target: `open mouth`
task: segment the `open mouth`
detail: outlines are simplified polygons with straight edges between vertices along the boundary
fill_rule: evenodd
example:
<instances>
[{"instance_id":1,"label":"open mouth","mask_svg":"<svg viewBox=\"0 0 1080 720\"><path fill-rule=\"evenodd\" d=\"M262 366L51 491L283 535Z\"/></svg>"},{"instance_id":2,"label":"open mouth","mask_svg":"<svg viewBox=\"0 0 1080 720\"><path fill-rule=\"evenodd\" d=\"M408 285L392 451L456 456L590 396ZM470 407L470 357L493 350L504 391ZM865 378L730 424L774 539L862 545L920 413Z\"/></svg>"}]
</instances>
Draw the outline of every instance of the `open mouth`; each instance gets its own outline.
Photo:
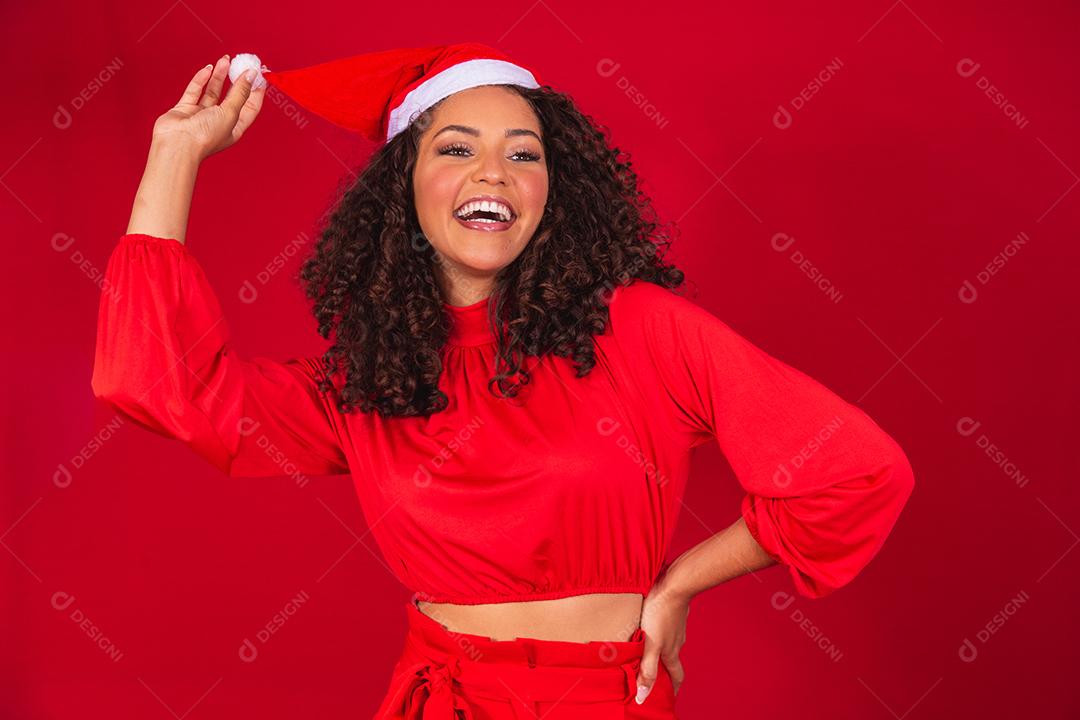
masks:
<instances>
[{"instance_id":1,"label":"open mouth","mask_svg":"<svg viewBox=\"0 0 1080 720\"><path fill-rule=\"evenodd\" d=\"M512 226L516 220L516 214L509 203L492 199L473 199L463 204L453 213L456 220L468 229L487 231L500 231L505 230Z\"/></svg>"}]
</instances>

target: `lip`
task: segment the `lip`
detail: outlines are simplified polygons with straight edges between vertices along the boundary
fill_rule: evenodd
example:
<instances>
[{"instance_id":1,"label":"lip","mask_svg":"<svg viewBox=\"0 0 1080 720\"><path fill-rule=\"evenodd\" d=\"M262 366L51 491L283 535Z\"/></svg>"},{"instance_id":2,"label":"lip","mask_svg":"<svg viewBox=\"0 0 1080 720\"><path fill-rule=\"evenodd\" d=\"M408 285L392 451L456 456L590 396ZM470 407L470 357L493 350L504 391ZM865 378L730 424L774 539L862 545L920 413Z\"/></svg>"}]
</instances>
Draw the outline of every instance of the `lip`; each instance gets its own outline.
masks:
<instances>
[{"instance_id":1,"label":"lip","mask_svg":"<svg viewBox=\"0 0 1080 720\"><path fill-rule=\"evenodd\" d=\"M453 213L456 219L456 214L459 209L470 202L477 201L496 201L506 205L510 209L511 215L510 225L516 220L518 216L516 209L513 205L507 198L503 197L485 194L471 197L464 201L454 208Z\"/></svg>"},{"instance_id":2,"label":"lip","mask_svg":"<svg viewBox=\"0 0 1080 720\"><path fill-rule=\"evenodd\" d=\"M510 221L506 222L495 222L469 221L463 220L455 215L454 220L468 229L487 232L499 232L507 230L516 223L516 217L512 217Z\"/></svg>"}]
</instances>

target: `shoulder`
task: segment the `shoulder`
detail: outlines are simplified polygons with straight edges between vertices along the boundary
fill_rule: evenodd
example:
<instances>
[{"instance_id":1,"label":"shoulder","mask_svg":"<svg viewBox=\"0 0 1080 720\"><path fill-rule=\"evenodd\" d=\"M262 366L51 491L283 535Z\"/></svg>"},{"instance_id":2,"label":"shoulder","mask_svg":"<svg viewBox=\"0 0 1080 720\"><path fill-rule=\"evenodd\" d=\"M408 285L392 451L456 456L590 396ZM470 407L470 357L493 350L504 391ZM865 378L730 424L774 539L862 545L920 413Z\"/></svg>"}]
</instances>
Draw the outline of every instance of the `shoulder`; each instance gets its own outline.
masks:
<instances>
[{"instance_id":1,"label":"shoulder","mask_svg":"<svg viewBox=\"0 0 1080 720\"><path fill-rule=\"evenodd\" d=\"M673 310L685 303L691 302L676 291L646 280L636 278L623 285L618 285L611 291L608 303L610 312L627 317L636 317L652 315Z\"/></svg>"},{"instance_id":2,"label":"shoulder","mask_svg":"<svg viewBox=\"0 0 1080 720\"><path fill-rule=\"evenodd\" d=\"M666 364L678 360L690 362L710 358L718 361L722 356L733 362L759 351L730 325L712 312L680 292L647 281L635 280L627 285L616 287L609 302L609 315L612 334L618 344L631 354L644 354L662 359Z\"/></svg>"},{"instance_id":3,"label":"shoulder","mask_svg":"<svg viewBox=\"0 0 1080 720\"><path fill-rule=\"evenodd\" d=\"M658 333L668 334L672 332L720 322L715 316L680 292L645 280L633 279L628 284L617 286L611 293L608 304L611 323L614 333L638 332L654 335Z\"/></svg>"}]
</instances>

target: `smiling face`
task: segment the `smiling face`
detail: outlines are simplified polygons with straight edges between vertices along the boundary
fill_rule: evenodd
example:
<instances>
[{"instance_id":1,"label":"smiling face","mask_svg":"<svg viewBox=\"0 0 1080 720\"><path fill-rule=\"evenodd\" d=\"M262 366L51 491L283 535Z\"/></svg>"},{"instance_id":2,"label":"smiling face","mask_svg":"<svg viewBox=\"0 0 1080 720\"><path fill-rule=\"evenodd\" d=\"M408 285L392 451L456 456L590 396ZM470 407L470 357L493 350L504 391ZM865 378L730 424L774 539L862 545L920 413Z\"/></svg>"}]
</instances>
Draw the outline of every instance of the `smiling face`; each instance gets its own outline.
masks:
<instances>
[{"instance_id":1,"label":"smiling face","mask_svg":"<svg viewBox=\"0 0 1080 720\"><path fill-rule=\"evenodd\" d=\"M413 174L413 188L417 215L423 233L440 256L436 269L445 300L454 305L467 305L485 298L491 291L495 274L516 259L531 239L541 219L547 199L548 175L540 122L526 100L511 90L496 86L482 86L454 93L435 108L430 124L421 137ZM468 201L485 196L498 199L495 204L475 205Z\"/></svg>"}]
</instances>

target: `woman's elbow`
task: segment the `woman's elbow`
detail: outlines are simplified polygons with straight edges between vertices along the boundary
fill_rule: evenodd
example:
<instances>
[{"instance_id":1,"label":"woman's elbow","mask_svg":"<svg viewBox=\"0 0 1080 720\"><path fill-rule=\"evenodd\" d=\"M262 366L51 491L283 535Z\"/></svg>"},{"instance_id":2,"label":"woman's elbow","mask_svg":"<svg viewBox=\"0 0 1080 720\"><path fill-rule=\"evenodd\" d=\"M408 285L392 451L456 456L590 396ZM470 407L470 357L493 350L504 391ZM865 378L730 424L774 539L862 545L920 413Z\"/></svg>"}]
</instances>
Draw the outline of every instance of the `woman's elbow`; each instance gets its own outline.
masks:
<instances>
[{"instance_id":1,"label":"woman's elbow","mask_svg":"<svg viewBox=\"0 0 1080 720\"><path fill-rule=\"evenodd\" d=\"M889 455L888 465L883 478L890 487L900 505L904 505L913 492L915 479L913 467L906 453L897 443L893 442L893 448Z\"/></svg>"}]
</instances>

